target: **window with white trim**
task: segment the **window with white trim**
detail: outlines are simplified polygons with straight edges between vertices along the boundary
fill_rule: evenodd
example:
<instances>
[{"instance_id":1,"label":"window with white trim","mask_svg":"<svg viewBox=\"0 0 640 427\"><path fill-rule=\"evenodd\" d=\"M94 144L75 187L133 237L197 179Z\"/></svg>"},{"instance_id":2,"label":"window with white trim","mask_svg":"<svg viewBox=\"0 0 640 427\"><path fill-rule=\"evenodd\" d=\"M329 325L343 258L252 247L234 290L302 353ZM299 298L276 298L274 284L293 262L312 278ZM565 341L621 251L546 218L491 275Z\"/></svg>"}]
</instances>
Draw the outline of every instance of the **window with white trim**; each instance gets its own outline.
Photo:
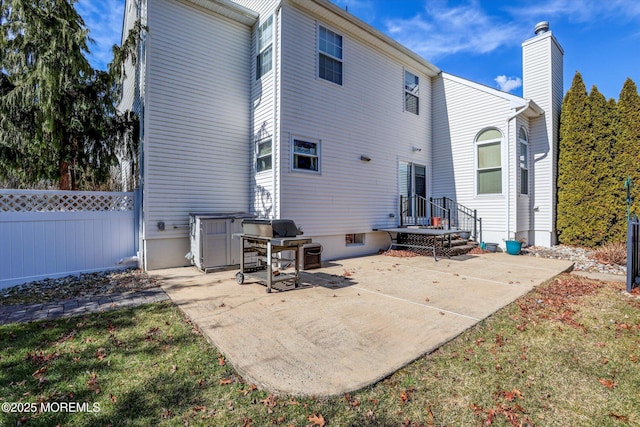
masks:
<instances>
[{"instance_id":1,"label":"window with white trim","mask_svg":"<svg viewBox=\"0 0 640 427\"><path fill-rule=\"evenodd\" d=\"M342 86L343 78L343 61L342 44L343 40L342 36L322 26L318 26L318 76L323 79L330 81Z\"/></svg>"},{"instance_id":2,"label":"window with white trim","mask_svg":"<svg viewBox=\"0 0 640 427\"><path fill-rule=\"evenodd\" d=\"M260 172L272 169L272 139L268 139L257 142L256 147L256 171Z\"/></svg>"},{"instance_id":3,"label":"window with white trim","mask_svg":"<svg viewBox=\"0 0 640 427\"><path fill-rule=\"evenodd\" d=\"M477 194L481 195L494 194L502 194L502 165L501 161L502 141L502 133L496 129L490 129L481 133L476 139L476 163L477 179Z\"/></svg>"},{"instance_id":4,"label":"window with white trim","mask_svg":"<svg viewBox=\"0 0 640 427\"><path fill-rule=\"evenodd\" d=\"M404 77L404 92L405 98L404 105L405 111L410 112L417 115L419 114L419 77L410 72L405 70Z\"/></svg>"},{"instance_id":5,"label":"window with white trim","mask_svg":"<svg viewBox=\"0 0 640 427\"><path fill-rule=\"evenodd\" d=\"M365 233L352 233L348 234L345 234L345 244L346 246L357 245L363 245L364 243Z\"/></svg>"},{"instance_id":6,"label":"window with white trim","mask_svg":"<svg viewBox=\"0 0 640 427\"><path fill-rule=\"evenodd\" d=\"M272 45L273 35L273 16L270 16L267 20L258 27L257 34L257 45L256 68L256 81L272 69L273 55L272 56L273 49Z\"/></svg>"},{"instance_id":7,"label":"window with white trim","mask_svg":"<svg viewBox=\"0 0 640 427\"><path fill-rule=\"evenodd\" d=\"M520 194L527 195L529 194L529 190L528 151L528 141L527 134L524 128L525 127L521 127L519 133L519 155L520 177Z\"/></svg>"},{"instance_id":8,"label":"window with white trim","mask_svg":"<svg viewBox=\"0 0 640 427\"><path fill-rule=\"evenodd\" d=\"M320 142L313 142L300 139L293 139L292 148L292 169L302 171L320 172Z\"/></svg>"}]
</instances>

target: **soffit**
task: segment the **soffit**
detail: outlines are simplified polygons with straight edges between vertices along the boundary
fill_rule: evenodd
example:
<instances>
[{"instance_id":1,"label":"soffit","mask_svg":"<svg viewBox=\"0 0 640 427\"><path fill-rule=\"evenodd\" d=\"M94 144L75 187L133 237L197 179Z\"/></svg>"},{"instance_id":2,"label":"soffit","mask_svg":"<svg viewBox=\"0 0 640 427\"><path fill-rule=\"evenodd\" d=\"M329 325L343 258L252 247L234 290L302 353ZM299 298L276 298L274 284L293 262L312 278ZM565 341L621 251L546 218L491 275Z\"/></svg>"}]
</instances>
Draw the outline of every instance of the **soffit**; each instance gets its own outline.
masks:
<instances>
[{"instance_id":1,"label":"soffit","mask_svg":"<svg viewBox=\"0 0 640 427\"><path fill-rule=\"evenodd\" d=\"M257 22L259 15L255 12L229 0L185 0L188 2L199 6L205 9L209 10L226 17L249 26L253 26Z\"/></svg>"}]
</instances>

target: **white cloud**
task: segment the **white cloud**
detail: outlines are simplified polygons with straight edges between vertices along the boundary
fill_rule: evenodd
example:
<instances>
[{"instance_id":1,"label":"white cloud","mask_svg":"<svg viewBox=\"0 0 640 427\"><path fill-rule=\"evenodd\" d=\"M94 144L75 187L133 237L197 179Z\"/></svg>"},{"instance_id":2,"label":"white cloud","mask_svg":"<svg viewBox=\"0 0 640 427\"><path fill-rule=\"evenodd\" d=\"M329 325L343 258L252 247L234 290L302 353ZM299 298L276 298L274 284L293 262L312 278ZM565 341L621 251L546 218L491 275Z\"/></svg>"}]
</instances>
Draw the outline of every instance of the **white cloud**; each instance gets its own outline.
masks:
<instances>
[{"instance_id":1,"label":"white cloud","mask_svg":"<svg viewBox=\"0 0 640 427\"><path fill-rule=\"evenodd\" d=\"M95 68L105 69L107 64L112 60L112 46L115 44L120 44L125 0L103 0L99 1L91 0L81 0L76 3L76 9L83 19L87 27L90 31L89 36L95 42L88 47L91 53L89 57L91 63Z\"/></svg>"},{"instance_id":2,"label":"white cloud","mask_svg":"<svg viewBox=\"0 0 640 427\"><path fill-rule=\"evenodd\" d=\"M504 75L498 75L494 80L497 84L499 89L506 92L510 92L521 87L522 86L522 82L521 78L517 77L508 77Z\"/></svg>"},{"instance_id":3,"label":"white cloud","mask_svg":"<svg viewBox=\"0 0 640 427\"><path fill-rule=\"evenodd\" d=\"M402 44L431 61L449 55L463 52L481 54L492 52L501 47L519 44L523 38L522 28L517 27L512 23L486 13L477 0L471 1L455 7L448 7L445 2L429 2L424 11L410 19L394 19L386 22L387 32Z\"/></svg>"}]
</instances>

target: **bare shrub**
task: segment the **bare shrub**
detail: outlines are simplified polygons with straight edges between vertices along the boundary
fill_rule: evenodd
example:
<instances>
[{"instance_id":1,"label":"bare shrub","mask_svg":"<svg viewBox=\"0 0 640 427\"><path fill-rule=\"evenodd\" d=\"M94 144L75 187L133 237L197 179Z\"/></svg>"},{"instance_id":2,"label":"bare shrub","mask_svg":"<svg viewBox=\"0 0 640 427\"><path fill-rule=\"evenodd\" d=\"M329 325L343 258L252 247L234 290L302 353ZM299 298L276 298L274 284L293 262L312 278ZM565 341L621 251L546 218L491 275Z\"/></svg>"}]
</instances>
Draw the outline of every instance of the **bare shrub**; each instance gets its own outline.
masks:
<instances>
[{"instance_id":1,"label":"bare shrub","mask_svg":"<svg viewBox=\"0 0 640 427\"><path fill-rule=\"evenodd\" d=\"M623 242L619 242L617 243L608 243L601 246L597 248L591 256L595 260L603 264L611 264L624 265L626 264L627 252L626 244Z\"/></svg>"}]
</instances>

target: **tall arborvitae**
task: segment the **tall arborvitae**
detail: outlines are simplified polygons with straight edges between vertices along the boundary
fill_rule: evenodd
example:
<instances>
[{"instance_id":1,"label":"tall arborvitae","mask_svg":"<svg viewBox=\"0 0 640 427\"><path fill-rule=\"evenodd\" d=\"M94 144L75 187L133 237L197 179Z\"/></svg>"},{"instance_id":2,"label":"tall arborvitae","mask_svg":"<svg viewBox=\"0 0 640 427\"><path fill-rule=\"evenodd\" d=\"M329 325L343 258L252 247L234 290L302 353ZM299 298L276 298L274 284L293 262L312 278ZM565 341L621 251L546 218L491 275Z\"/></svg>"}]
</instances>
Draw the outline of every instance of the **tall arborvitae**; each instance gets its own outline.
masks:
<instances>
[{"instance_id":1,"label":"tall arborvitae","mask_svg":"<svg viewBox=\"0 0 640 427\"><path fill-rule=\"evenodd\" d=\"M560 122L560 132L558 166L558 186L557 225L558 237L561 243L577 245L585 244L585 233L584 224L593 213L588 211L588 202L593 199L593 174L591 157L593 150L593 141L591 137L591 115L588 96L581 74L577 72L574 77L571 87L566 94L563 101ZM591 236L586 239L591 241Z\"/></svg>"},{"instance_id":2,"label":"tall arborvitae","mask_svg":"<svg viewBox=\"0 0 640 427\"><path fill-rule=\"evenodd\" d=\"M632 194L634 201L632 208L632 213L640 215L640 97L638 93L636 85L631 79L626 79L619 97L618 106L618 111L619 123L617 144L615 152L616 156L615 163L615 168L618 182L615 191L619 198L626 199L626 192L623 188L623 183L627 177L631 177L634 185L632 189Z\"/></svg>"},{"instance_id":3,"label":"tall arborvitae","mask_svg":"<svg viewBox=\"0 0 640 427\"><path fill-rule=\"evenodd\" d=\"M588 166L593 172L593 179L587 184L593 187L592 199L588 200L589 211L592 215L586 219L584 226L585 234L584 245L594 246L613 241L621 241L623 237L620 233L620 218L619 213L621 201L613 189L618 185L615 172L612 166L614 162L614 150L616 142L616 129L617 125L616 114L616 102L612 99L607 101L594 85L589 96L589 100L591 115L591 135L593 151L591 157L592 164Z\"/></svg>"}]
</instances>

